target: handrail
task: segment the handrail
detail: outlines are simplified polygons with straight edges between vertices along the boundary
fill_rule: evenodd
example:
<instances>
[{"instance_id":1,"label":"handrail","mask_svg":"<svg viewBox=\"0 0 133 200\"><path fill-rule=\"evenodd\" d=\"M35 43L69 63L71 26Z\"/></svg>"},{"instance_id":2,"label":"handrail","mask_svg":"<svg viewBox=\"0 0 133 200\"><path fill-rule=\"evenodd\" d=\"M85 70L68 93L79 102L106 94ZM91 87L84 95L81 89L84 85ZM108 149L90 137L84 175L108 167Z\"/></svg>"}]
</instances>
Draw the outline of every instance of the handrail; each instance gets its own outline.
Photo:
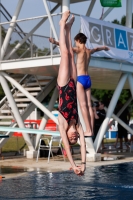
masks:
<instances>
[{"instance_id":1,"label":"handrail","mask_svg":"<svg viewBox=\"0 0 133 200\"><path fill-rule=\"evenodd\" d=\"M20 22L31 20L39 19L44 18L48 18L48 15L43 15L41 16L33 17L24 19L16 20L15 23ZM51 16L57 16L63 14L61 13L54 13L56 14L51 14ZM1 23L0 24L1 25L9 24L12 22L3 22Z\"/></svg>"},{"instance_id":2,"label":"handrail","mask_svg":"<svg viewBox=\"0 0 133 200\"><path fill-rule=\"evenodd\" d=\"M8 16L10 17L11 20L12 18L12 17L5 7L4 7L2 3L0 3L0 5ZM25 37L26 35L18 24L16 24L16 26L21 32ZM3 12L1 9L0 11L7 20L10 21L7 17ZM23 37L21 36L22 35L18 33L21 38L23 39ZM30 39L27 40L31 43ZM16 31L16 28L15 29Z\"/></svg>"}]
</instances>

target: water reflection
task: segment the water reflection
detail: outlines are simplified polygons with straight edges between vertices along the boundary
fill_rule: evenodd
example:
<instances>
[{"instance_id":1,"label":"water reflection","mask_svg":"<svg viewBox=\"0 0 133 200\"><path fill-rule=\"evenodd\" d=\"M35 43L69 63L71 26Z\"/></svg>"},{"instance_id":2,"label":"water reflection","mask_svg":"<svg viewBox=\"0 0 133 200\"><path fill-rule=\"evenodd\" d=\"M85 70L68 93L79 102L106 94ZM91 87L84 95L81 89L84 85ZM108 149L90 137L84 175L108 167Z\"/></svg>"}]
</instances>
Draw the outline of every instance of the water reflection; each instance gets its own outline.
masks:
<instances>
[{"instance_id":1,"label":"water reflection","mask_svg":"<svg viewBox=\"0 0 133 200\"><path fill-rule=\"evenodd\" d=\"M0 173L1 175L4 174L19 173L20 173L28 171L28 168L14 167L10 167L0 166Z\"/></svg>"},{"instance_id":2,"label":"water reflection","mask_svg":"<svg viewBox=\"0 0 133 200\"><path fill-rule=\"evenodd\" d=\"M76 200L88 199L95 200L102 200L106 199L111 200L123 200L132 199L133 193L133 163L124 163L124 164L105 166L95 167L91 167L87 169L85 174L82 178L77 176L72 172L68 171L64 172L48 173L41 171L38 174L38 170L33 172L27 172L27 176L21 177L14 179L10 179L2 181L0 188L0 199L11 199L15 200L22 199L28 199L30 200L35 199L39 199L71 200L71 199Z\"/></svg>"}]
</instances>

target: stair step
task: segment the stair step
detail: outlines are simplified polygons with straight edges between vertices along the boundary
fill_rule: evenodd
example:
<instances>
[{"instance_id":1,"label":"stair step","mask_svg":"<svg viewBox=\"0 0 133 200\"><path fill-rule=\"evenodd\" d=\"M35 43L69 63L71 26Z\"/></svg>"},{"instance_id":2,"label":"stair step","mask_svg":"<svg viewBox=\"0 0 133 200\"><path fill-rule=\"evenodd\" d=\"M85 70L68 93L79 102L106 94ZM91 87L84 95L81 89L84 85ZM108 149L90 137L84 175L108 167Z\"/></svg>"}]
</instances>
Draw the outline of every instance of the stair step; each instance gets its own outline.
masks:
<instances>
[{"instance_id":1,"label":"stair step","mask_svg":"<svg viewBox=\"0 0 133 200\"><path fill-rule=\"evenodd\" d=\"M6 114L10 114L11 113L10 110L1 110L1 113ZM19 110L20 114L23 110Z\"/></svg>"},{"instance_id":2,"label":"stair step","mask_svg":"<svg viewBox=\"0 0 133 200\"><path fill-rule=\"evenodd\" d=\"M17 105L18 108L23 107L21 108L25 107L28 107L30 105L26 103L19 103L21 104L17 104ZM11 107L9 104L7 105L10 107Z\"/></svg>"},{"instance_id":3,"label":"stair step","mask_svg":"<svg viewBox=\"0 0 133 200\"><path fill-rule=\"evenodd\" d=\"M27 83L26 86L38 86L38 83L36 82L32 83ZM42 81L44 82L39 82L41 86L47 85L49 82L47 81Z\"/></svg>"},{"instance_id":4,"label":"stair step","mask_svg":"<svg viewBox=\"0 0 133 200\"><path fill-rule=\"evenodd\" d=\"M38 94L38 92L34 92L30 93L32 96L37 96ZM22 93L18 93L16 96L20 97L21 96L26 96Z\"/></svg>"},{"instance_id":5,"label":"stair step","mask_svg":"<svg viewBox=\"0 0 133 200\"><path fill-rule=\"evenodd\" d=\"M10 121L6 122L3 121L2 123L0 120L0 124L1 126L10 125L12 123Z\"/></svg>"},{"instance_id":6,"label":"stair step","mask_svg":"<svg viewBox=\"0 0 133 200\"><path fill-rule=\"evenodd\" d=\"M22 99L17 98L19 99L14 99L16 103L17 102L30 102L31 100L27 98L20 98Z\"/></svg>"},{"instance_id":7,"label":"stair step","mask_svg":"<svg viewBox=\"0 0 133 200\"><path fill-rule=\"evenodd\" d=\"M9 115L11 116L6 116L2 115L1 114L0 119L13 119L13 116Z\"/></svg>"},{"instance_id":8,"label":"stair step","mask_svg":"<svg viewBox=\"0 0 133 200\"><path fill-rule=\"evenodd\" d=\"M41 91L41 88L39 87L27 88L28 87L24 88L25 90L30 91Z\"/></svg>"},{"instance_id":9,"label":"stair step","mask_svg":"<svg viewBox=\"0 0 133 200\"><path fill-rule=\"evenodd\" d=\"M30 104L25 104L27 103L23 104L19 103L21 104L17 104L17 107L28 107L29 105Z\"/></svg>"}]
</instances>

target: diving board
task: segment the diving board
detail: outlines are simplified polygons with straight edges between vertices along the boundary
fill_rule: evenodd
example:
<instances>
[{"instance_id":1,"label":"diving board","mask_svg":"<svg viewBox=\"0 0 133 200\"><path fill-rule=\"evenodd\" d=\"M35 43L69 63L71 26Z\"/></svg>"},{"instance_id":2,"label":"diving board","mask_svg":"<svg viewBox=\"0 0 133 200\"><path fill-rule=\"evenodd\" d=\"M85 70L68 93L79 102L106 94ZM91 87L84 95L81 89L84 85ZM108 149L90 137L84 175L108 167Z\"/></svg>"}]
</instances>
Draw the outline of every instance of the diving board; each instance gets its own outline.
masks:
<instances>
[{"instance_id":1,"label":"diving board","mask_svg":"<svg viewBox=\"0 0 133 200\"><path fill-rule=\"evenodd\" d=\"M35 129L21 128L8 127L0 126L0 131L11 132L20 132L24 133L37 134L49 135L56 136L60 136L60 135L59 131L53 131L41 130Z\"/></svg>"}]
</instances>

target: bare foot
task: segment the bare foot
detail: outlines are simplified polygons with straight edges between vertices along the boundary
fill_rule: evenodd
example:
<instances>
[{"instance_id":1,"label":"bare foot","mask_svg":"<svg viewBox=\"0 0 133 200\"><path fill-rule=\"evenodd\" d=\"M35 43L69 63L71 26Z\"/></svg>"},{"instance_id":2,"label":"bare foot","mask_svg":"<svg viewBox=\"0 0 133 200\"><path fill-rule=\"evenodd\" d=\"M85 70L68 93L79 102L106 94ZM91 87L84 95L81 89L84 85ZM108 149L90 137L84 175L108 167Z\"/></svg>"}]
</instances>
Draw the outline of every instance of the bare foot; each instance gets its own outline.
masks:
<instances>
[{"instance_id":1,"label":"bare foot","mask_svg":"<svg viewBox=\"0 0 133 200\"><path fill-rule=\"evenodd\" d=\"M59 45L59 41L58 43L54 38L49 38L49 42L53 43L51 44Z\"/></svg>"},{"instance_id":2,"label":"bare foot","mask_svg":"<svg viewBox=\"0 0 133 200\"><path fill-rule=\"evenodd\" d=\"M90 130L89 132L84 132L84 136L93 136L93 134Z\"/></svg>"},{"instance_id":3,"label":"bare foot","mask_svg":"<svg viewBox=\"0 0 133 200\"><path fill-rule=\"evenodd\" d=\"M62 17L59 23L60 25L66 23L67 20L70 15L70 11L68 10L66 11L62 14Z\"/></svg>"},{"instance_id":4,"label":"bare foot","mask_svg":"<svg viewBox=\"0 0 133 200\"><path fill-rule=\"evenodd\" d=\"M65 27L66 29L70 29L75 19L75 16L73 14L69 22L67 23L66 23Z\"/></svg>"}]
</instances>

